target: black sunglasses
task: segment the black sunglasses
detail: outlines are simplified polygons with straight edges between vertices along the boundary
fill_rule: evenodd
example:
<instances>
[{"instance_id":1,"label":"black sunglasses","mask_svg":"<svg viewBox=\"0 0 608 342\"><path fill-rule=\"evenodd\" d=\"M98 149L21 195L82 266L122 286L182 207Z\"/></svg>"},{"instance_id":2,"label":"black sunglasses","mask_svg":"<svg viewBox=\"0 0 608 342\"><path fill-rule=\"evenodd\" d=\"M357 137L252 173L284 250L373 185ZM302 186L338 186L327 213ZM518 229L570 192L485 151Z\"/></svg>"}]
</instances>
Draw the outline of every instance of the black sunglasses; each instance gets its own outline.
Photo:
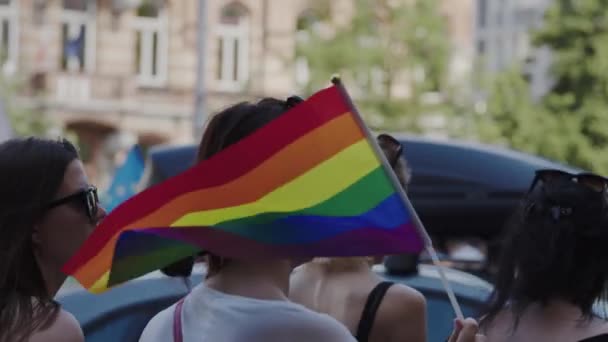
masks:
<instances>
[{"instance_id":1,"label":"black sunglasses","mask_svg":"<svg viewBox=\"0 0 608 342\"><path fill-rule=\"evenodd\" d=\"M95 222L97 218L97 214L99 207L99 200L96 187L91 186L87 188L77 192L71 195L53 201L47 205L47 209L51 209L56 207L62 205L69 203L77 203L83 206L85 210L87 215L91 222Z\"/></svg>"},{"instance_id":2,"label":"black sunglasses","mask_svg":"<svg viewBox=\"0 0 608 342\"><path fill-rule=\"evenodd\" d=\"M403 147L401 143L395 138L388 134L380 134L377 138L380 144L387 146L389 152L386 156L392 168L395 169L400 158L403 152Z\"/></svg>"},{"instance_id":3,"label":"black sunglasses","mask_svg":"<svg viewBox=\"0 0 608 342\"><path fill-rule=\"evenodd\" d=\"M608 188L608 179L604 177L591 173L585 173L573 174L561 170L551 169L541 169L543 170L538 170L528 192L529 194L541 180L544 184L550 185L551 183L567 181L573 182L583 186L595 192L605 192Z\"/></svg>"}]
</instances>

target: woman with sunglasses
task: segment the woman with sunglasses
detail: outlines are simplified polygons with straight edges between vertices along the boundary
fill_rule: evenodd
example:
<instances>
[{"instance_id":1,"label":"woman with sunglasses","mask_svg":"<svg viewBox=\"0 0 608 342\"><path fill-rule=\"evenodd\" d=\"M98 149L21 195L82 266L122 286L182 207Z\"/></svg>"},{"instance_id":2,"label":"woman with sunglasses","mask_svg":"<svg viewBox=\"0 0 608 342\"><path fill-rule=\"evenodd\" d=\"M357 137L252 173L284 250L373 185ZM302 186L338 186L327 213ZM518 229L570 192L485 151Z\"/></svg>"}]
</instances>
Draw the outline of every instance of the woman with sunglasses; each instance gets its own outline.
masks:
<instances>
[{"instance_id":1,"label":"woman with sunglasses","mask_svg":"<svg viewBox=\"0 0 608 342\"><path fill-rule=\"evenodd\" d=\"M34 138L10 140L0 145L0 342L43 341L84 341L81 329L73 316L63 310L53 299L66 278L60 270L62 266L80 246L106 213L98 204L96 189L90 185L74 145L65 140L54 141Z\"/></svg>"},{"instance_id":2,"label":"woman with sunglasses","mask_svg":"<svg viewBox=\"0 0 608 342\"><path fill-rule=\"evenodd\" d=\"M405 285L386 282L371 269L374 264L381 262L383 257L368 257L334 258L317 258L297 269L291 278L290 299L316 311L328 314L343 323L359 342L376 341L402 341L421 342L426 341L426 306L424 297L416 290ZM388 161L404 189L406 189L410 176L406 160L402 157L402 144L390 135L382 134L377 139Z\"/></svg>"},{"instance_id":3,"label":"woman with sunglasses","mask_svg":"<svg viewBox=\"0 0 608 342\"><path fill-rule=\"evenodd\" d=\"M593 307L595 301L606 298L608 275L608 208L607 178L592 174L572 174L557 170L539 170L519 209L510 223L504 243L493 294L481 323L481 328L492 342L515 341L580 341L591 342L608 341L608 322L595 314Z\"/></svg>"}]
</instances>

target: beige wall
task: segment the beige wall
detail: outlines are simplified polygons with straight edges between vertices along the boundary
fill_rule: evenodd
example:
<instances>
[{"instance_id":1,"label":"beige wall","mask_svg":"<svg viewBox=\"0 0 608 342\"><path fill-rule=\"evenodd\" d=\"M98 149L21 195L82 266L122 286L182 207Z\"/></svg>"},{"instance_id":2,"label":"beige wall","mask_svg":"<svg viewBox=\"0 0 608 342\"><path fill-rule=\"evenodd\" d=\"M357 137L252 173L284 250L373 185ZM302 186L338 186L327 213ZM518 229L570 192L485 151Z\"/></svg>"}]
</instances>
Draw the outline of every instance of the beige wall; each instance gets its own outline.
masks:
<instances>
[{"instance_id":1,"label":"beige wall","mask_svg":"<svg viewBox=\"0 0 608 342\"><path fill-rule=\"evenodd\" d=\"M475 56L475 34L474 30L475 10L475 0L443 0L441 8L443 14L447 19L447 24L450 35L452 57L450 63L451 81L458 85L467 81L471 74Z\"/></svg>"},{"instance_id":2,"label":"beige wall","mask_svg":"<svg viewBox=\"0 0 608 342\"><path fill-rule=\"evenodd\" d=\"M134 132L152 129L172 140L183 140L185 132L177 132L172 125L174 121L182 121L181 127L191 120L194 90L196 79L196 30L197 0L166 0L166 13L168 17L168 40L167 81L165 86L160 88L139 87L135 79L135 34L132 28L134 11L128 11L118 14L111 12L109 0L97 0L95 72L77 76L90 78L91 102L69 106L78 108L72 117L84 120L100 120ZM222 91L217 83L218 55L217 28L222 7L234 0L207 0L207 42L205 58L205 82L207 86L209 111L213 111L239 99L271 95L283 97L292 94L295 90L292 61L295 47L294 33L298 15L314 4L315 0L243 0L239 2L249 10L250 26L249 82L243 92L234 93ZM61 33L60 28L61 0L48 0L44 24L37 27L32 21L33 0L20 0L20 51L19 69L22 74L28 76L35 72L45 71L47 80L46 96L51 106L56 98L58 79L66 75L58 69L61 50ZM443 11L448 21L450 35L455 53L461 61L466 61L472 48L472 0L443 0ZM148 106L167 111L167 125L149 125L144 118L152 116L164 116L160 110L149 113L135 113L128 121L123 118ZM341 0L332 2L333 10L341 13L340 17L347 17L352 11L350 0ZM93 110L96 101L101 101L107 114L99 114L99 109Z\"/></svg>"},{"instance_id":3,"label":"beige wall","mask_svg":"<svg viewBox=\"0 0 608 342\"><path fill-rule=\"evenodd\" d=\"M33 0L13 0L19 3L19 74L28 80L36 73L45 73L46 85L42 98L46 106L48 115L58 126L67 126L73 123L99 124L105 133L99 139L107 139L119 131L142 136L150 135L165 137L168 142L183 143L192 141L192 117L196 79L196 40L198 0L165 0L168 35L167 80L163 87L142 87L136 82L135 33L132 25L135 18L135 10L118 13L111 11L111 0L96 0L95 71L75 75L60 70L62 1L58 0L47 0L43 23L33 23ZM241 92L229 92L221 90L217 81L218 57L218 26L222 7L234 2L233 0L207 0L206 53L204 57L207 98L207 112L211 113L236 101L264 96L287 97L296 91L293 68L296 22L300 13L314 5L317 0L239 0L247 8L250 22L249 41L249 83ZM460 62L466 64L472 47L472 22L473 0L443 0L443 12L447 18L454 52ZM89 85L90 93L89 98L58 98L58 83L67 80ZM332 1L332 10L341 14L337 17L346 20L352 13L352 0ZM76 86L76 91L81 91L83 87ZM109 126L111 134L107 134Z\"/></svg>"}]
</instances>

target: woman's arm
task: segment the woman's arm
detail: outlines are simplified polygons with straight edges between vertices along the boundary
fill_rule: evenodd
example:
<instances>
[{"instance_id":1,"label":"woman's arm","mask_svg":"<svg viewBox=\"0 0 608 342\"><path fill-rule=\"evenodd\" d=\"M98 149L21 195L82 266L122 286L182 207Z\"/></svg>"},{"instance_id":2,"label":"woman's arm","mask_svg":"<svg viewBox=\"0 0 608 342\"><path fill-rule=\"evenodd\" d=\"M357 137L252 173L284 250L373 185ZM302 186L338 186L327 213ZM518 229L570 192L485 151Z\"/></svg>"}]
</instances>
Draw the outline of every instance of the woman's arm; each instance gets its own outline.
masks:
<instances>
[{"instance_id":1,"label":"woman's arm","mask_svg":"<svg viewBox=\"0 0 608 342\"><path fill-rule=\"evenodd\" d=\"M417 291L409 287L402 285L393 285L387 292L378 311L375 326L377 325L379 329L378 333L388 337L388 341L403 342L401 341L418 342L426 342L427 337L426 306L426 302L424 296ZM372 328L372 339L375 334Z\"/></svg>"}]
</instances>

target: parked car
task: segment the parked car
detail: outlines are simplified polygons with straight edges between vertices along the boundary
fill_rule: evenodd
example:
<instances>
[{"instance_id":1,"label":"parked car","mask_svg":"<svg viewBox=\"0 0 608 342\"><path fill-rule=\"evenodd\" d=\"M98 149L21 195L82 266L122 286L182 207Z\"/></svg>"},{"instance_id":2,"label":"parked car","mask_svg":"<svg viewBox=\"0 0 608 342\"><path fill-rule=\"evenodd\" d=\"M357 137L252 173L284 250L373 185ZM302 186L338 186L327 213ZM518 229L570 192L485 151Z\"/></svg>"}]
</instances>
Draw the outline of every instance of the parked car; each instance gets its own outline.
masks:
<instances>
[{"instance_id":1,"label":"parked car","mask_svg":"<svg viewBox=\"0 0 608 342\"><path fill-rule=\"evenodd\" d=\"M408 192L413 204L434 240L441 241L445 239L476 236L489 241L499 235L505 220L513 210L529 185L536 169L545 168L557 168L572 172L578 170L540 158L509 150L481 145L455 142L442 142L407 136L401 136L405 154L414 174ZM58 296L58 301L80 321L88 342L116 340L121 341L136 341L149 319L162 309L169 306L187 293L189 284L193 285L201 281L203 272L198 272L187 280L167 277L157 272L149 276L135 280L99 295L93 295L75 286L64 288ZM394 256L387 259L384 266L377 267L375 271L387 279L414 287L426 296L428 305L428 331L429 341L445 341L452 328L453 311L433 265L417 264L418 259L410 256ZM163 146L150 149L144 186L148 187L163 181L183 171L194 163L196 146ZM491 284L471 274L449 268L446 273L466 316L475 316L479 312L492 289Z\"/></svg>"},{"instance_id":2,"label":"parked car","mask_svg":"<svg viewBox=\"0 0 608 342\"><path fill-rule=\"evenodd\" d=\"M430 234L444 236L463 236L474 235L484 237L493 237L500 233L504 221L511 213L527 189L537 169L556 168L571 172L580 172L577 169L535 156L503 148L479 144L453 141L442 141L410 136L398 136L404 147L404 153L412 171L412 181L408 189L408 195ZM149 151L148 176L145 182L146 187L159 183L178 174L194 164L197 145L185 145L183 146L161 146L153 148Z\"/></svg>"},{"instance_id":3,"label":"parked car","mask_svg":"<svg viewBox=\"0 0 608 342\"><path fill-rule=\"evenodd\" d=\"M408 188L408 193L413 205L429 233L440 249L444 249L447 242L456 239L480 239L486 246L484 265L470 265L476 267L469 267L468 263L457 263L465 269L476 271L478 275L489 278L487 263L492 263L499 250L496 240L501 234L505 223L514 210L533 179L536 169L555 168L571 172L579 172L580 170L535 156L503 148L479 144L453 141L443 141L403 135L397 137L404 145L404 153L412 171L412 181ZM170 177L174 176L193 165L195 159L196 145L162 146L150 149L147 176L144 182L146 187L159 183Z\"/></svg>"},{"instance_id":4,"label":"parked car","mask_svg":"<svg viewBox=\"0 0 608 342\"><path fill-rule=\"evenodd\" d=\"M133 342L137 341L146 324L155 314L174 303L187 294L189 286L197 285L203 278L203 272L197 272L187 280L167 277L157 272L144 278L132 281L101 294L91 294L81 288L73 282L61 290L57 299L65 309L73 314L82 326L87 342L105 342L110 341ZM436 268L430 265L421 265L418 273L405 276L390 273L381 265L375 270L389 280L411 286L423 293L427 299L428 341L445 341L452 329L454 314L438 276ZM447 276L466 316L476 316L492 288L490 284L472 275L463 272L447 269Z\"/></svg>"}]
</instances>

